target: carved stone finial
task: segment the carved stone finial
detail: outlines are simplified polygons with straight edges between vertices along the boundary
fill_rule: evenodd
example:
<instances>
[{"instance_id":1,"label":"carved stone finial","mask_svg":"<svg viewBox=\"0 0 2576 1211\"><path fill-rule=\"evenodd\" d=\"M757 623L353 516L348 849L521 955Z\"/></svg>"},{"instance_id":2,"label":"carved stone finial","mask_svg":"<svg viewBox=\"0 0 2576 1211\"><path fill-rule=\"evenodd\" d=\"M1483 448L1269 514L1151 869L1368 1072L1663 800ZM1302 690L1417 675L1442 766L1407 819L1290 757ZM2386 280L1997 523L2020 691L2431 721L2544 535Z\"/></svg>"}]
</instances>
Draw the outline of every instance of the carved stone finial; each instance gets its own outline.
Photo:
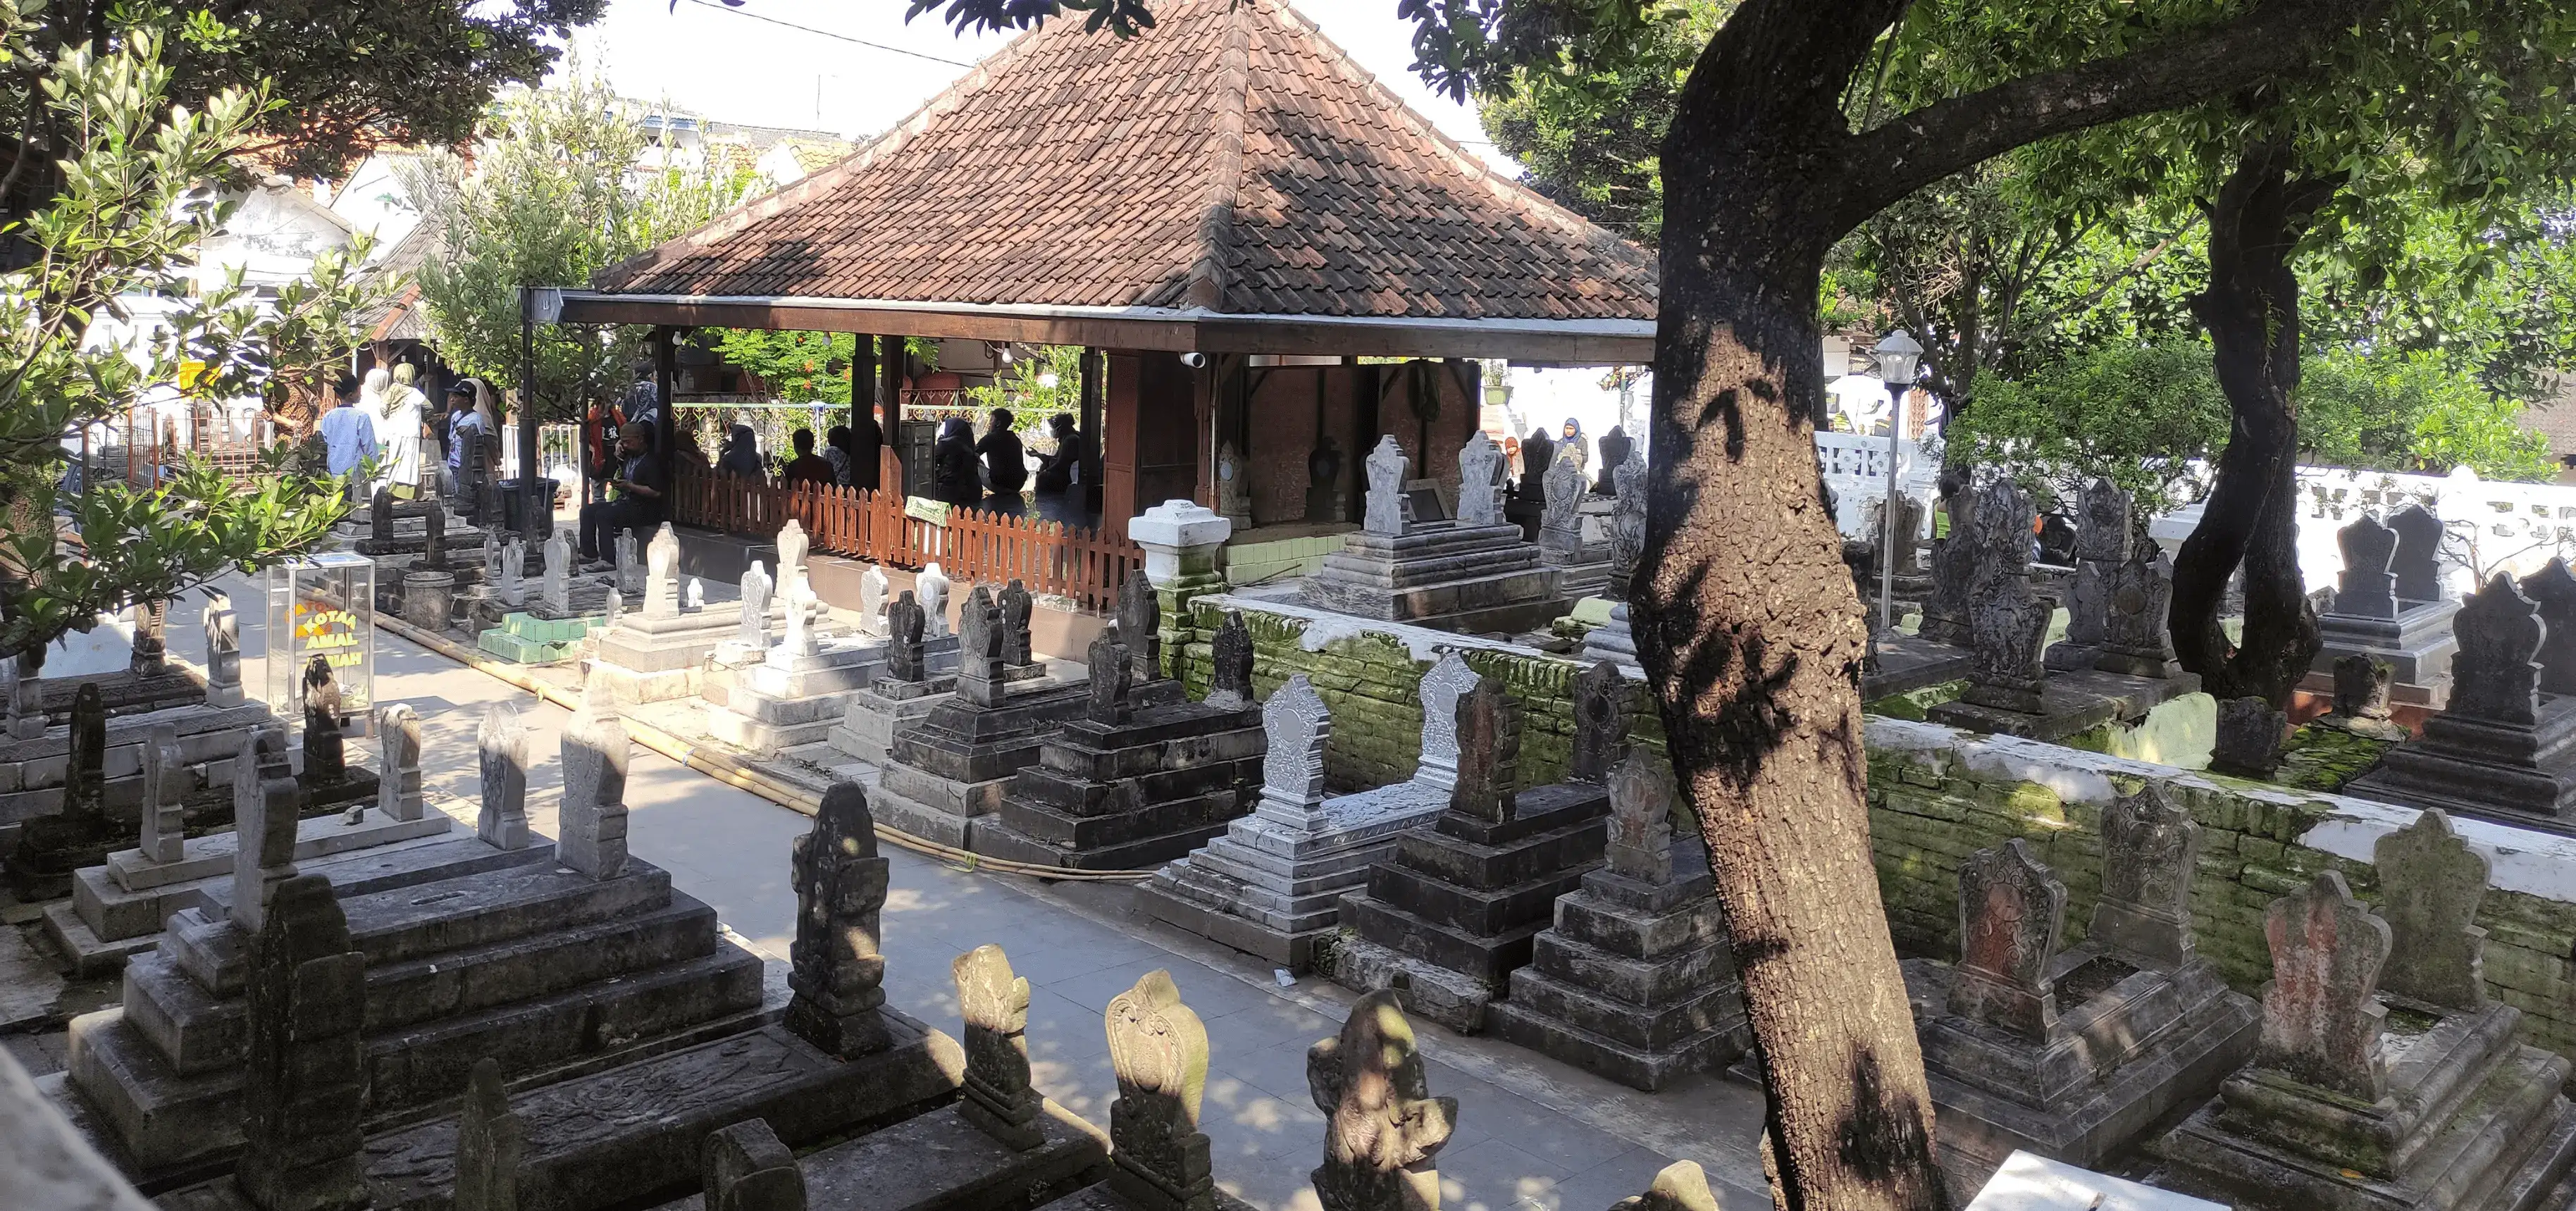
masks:
<instances>
[{"instance_id":1,"label":"carved stone finial","mask_svg":"<svg viewBox=\"0 0 2576 1211\"><path fill-rule=\"evenodd\" d=\"M882 1052L891 1042L880 1008L884 1001L881 914L889 889L889 864L879 853L864 788L846 780L827 789L809 832L791 842L791 874L798 901L797 935L791 944L791 1001L784 1024L817 1047L846 1059Z\"/></svg>"},{"instance_id":2,"label":"carved stone finial","mask_svg":"<svg viewBox=\"0 0 2576 1211\"><path fill-rule=\"evenodd\" d=\"M1216 1205L1208 1138L1197 1129L1209 1061L1209 1043L1203 1023L1183 1002L1167 970L1155 970L1109 1002L1104 1023L1120 1097L1111 1105L1112 1188L1140 1206L1178 1211L1212 1211Z\"/></svg>"},{"instance_id":3,"label":"carved stone finial","mask_svg":"<svg viewBox=\"0 0 2576 1211\"><path fill-rule=\"evenodd\" d=\"M1575 723L1567 781L1601 784L1627 747L1629 684L1614 662L1601 660L1574 678L1572 688Z\"/></svg>"},{"instance_id":4,"label":"carved stone finial","mask_svg":"<svg viewBox=\"0 0 2576 1211\"><path fill-rule=\"evenodd\" d=\"M1042 1110L1042 1097L1034 1090L1025 1034L1032 992L1029 981L1014 974L1002 947L987 943L953 960L952 971L961 1006L966 1067L959 1113L970 1122L1012 1148L1024 1150L1038 1146L1045 1139L1036 1121Z\"/></svg>"},{"instance_id":5,"label":"carved stone finial","mask_svg":"<svg viewBox=\"0 0 2576 1211\"><path fill-rule=\"evenodd\" d=\"M1307 1074L1313 1102L1328 1117L1323 1163L1311 1176L1323 1211L1437 1211L1440 1181L1431 1160L1454 1133L1458 1111L1456 1098L1429 1096L1424 1066L1394 991L1381 989L1358 999L1337 1036L1314 1044L1308 1051Z\"/></svg>"}]
</instances>

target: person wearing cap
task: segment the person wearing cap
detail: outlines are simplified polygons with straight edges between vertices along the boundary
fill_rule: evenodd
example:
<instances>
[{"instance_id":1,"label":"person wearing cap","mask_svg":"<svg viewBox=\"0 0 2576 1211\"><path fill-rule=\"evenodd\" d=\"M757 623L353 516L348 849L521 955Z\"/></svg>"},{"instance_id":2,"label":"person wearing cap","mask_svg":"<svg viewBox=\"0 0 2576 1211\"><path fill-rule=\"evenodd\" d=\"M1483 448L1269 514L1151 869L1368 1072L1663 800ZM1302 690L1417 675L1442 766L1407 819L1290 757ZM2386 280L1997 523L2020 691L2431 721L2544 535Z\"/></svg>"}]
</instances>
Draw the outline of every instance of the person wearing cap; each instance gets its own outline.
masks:
<instances>
[{"instance_id":1,"label":"person wearing cap","mask_svg":"<svg viewBox=\"0 0 2576 1211\"><path fill-rule=\"evenodd\" d=\"M445 472L445 494L453 499L466 491L464 475L469 449L484 431L483 419L477 414L475 394L470 380L460 379L448 389L447 449Z\"/></svg>"},{"instance_id":2,"label":"person wearing cap","mask_svg":"<svg viewBox=\"0 0 2576 1211\"><path fill-rule=\"evenodd\" d=\"M579 547L585 571L604 571L614 566L602 558L602 552L613 550L615 533L631 529L643 538L666 519L667 485L660 462L653 454L653 428L645 422L630 421L619 430L616 452L618 466L608 485L611 499L583 505L579 520Z\"/></svg>"}]
</instances>

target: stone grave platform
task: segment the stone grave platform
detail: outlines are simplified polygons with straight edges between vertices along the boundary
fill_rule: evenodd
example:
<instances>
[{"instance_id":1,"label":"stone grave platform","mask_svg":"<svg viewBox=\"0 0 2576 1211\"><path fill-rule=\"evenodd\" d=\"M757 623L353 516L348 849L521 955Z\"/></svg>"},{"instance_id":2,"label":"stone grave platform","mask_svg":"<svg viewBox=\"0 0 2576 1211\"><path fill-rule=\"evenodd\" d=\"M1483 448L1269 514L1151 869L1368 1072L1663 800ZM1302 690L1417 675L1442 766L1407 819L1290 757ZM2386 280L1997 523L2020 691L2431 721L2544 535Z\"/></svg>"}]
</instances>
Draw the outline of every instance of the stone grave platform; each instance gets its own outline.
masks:
<instances>
[{"instance_id":1,"label":"stone grave platform","mask_svg":"<svg viewBox=\"0 0 2576 1211\"><path fill-rule=\"evenodd\" d=\"M2417 736L2382 754L2379 766L2348 784L2345 793L2481 817L2560 834L2576 834L2576 694L2543 692L2543 682L2576 672L2576 657L2550 643L2558 627L2509 575L2499 573L2481 590L2462 602L2453 618L2459 650L2447 709L2424 720Z\"/></svg>"},{"instance_id":2,"label":"stone grave platform","mask_svg":"<svg viewBox=\"0 0 2576 1211\"><path fill-rule=\"evenodd\" d=\"M200 671L167 666L158 674L138 674L129 670L61 676L45 676L35 679L37 702L49 726L67 725L73 703L81 685L96 685L110 719L205 703L208 699L208 686Z\"/></svg>"},{"instance_id":3,"label":"stone grave platform","mask_svg":"<svg viewBox=\"0 0 2576 1211\"><path fill-rule=\"evenodd\" d=\"M1613 817L1606 865L1583 876L1581 888L1556 900L1552 925L1534 938L1531 964L1509 973L1509 997L1489 1009L1489 1024L1498 1036L1637 1088L1654 1091L1683 1075L1721 1067L1751 1047L1751 1035L1704 846L1697 837L1674 837L1669 813L1676 798L1668 762L1644 751L1633 751L1609 778Z\"/></svg>"},{"instance_id":4,"label":"stone grave platform","mask_svg":"<svg viewBox=\"0 0 2576 1211\"><path fill-rule=\"evenodd\" d=\"M317 867L339 893L355 946L366 954L368 1113L378 1117L455 1094L475 1059L495 1055L514 1076L739 1029L761 1004L759 958L719 939L713 910L671 888L668 873L631 859L623 873L602 881L558 865L547 847L505 849L464 837ZM74 1020L71 1043L73 1084L114 1126L127 1156L146 1173L227 1153L241 1145L240 1066L247 1037L241 987L247 957L241 932L228 919L230 888L200 893L207 906L177 913L160 950L127 963L122 1006Z\"/></svg>"},{"instance_id":5,"label":"stone grave platform","mask_svg":"<svg viewBox=\"0 0 2576 1211\"><path fill-rule=\"evenodd\" d=\"M533 665L557 664L579 658L591 636L603 629L604 619L596 616L551 621L532 611L522 611L506 614L500 626L481 631L477 638L478 649L514 663Z\"/></svg>"},{"instance_id":6,"label":"stone grave platform","mask_svg":"<svg viewBox=\"0 0 2576 1211\"><path fill-rule=\"evenodd\" d=\"M2396 618L2386 619L2321 612L2317 619L2325 643L2300 688L2331 693L2333 661L2348 656L2364 656L2389 665L2392 669L2391 700L2438 710L2447 702L2452 661L2458 650L2451 623L2461 604L2457 601L2400 602Z\"/></svg>"},{"instance_id":7,"label":"stone grave platform","mask_svg":"<svg viewBox=\"0 0 2576 1211\"><path fill-rule=\"evenodd\" d=\"M1935 706L1927 713L1933 722L1979 732L2058 742L2098 728L2141 720L2158 705L2200 690L2198 675L2183 673L2160 679L2097 671L2049 672L2039 693L2039 711L2029 712L1978 704L1963 699Z\"/></svg>"},{"instance_id":8,"label":"stone grave platform","mask_svg":"<svg viewBox=\"0 0 2576 1211\"><path fill-rule=\"evenodd\" d=\"M136 824L143 793L142 770L144 744L156 725L174 728L196 785L188 794L223 789L220 803L207 798L205 806L219 809L208 825L229 822L231 760L245 735L256 729L278 725L278 719L266 704L255 702L229 708L184 704L107 718L104 736L105 803L111 815L130 826ZM72 745L68 720L39 737L0 740L0 826L61 810Z\"/></svg>"},{"instance_id":9,"label":"stone grave platform","mask_svg":"<svg viewBox=\"0 0 2576 1211\"><path fill-rule=\"evenodd\" d=\"M1542 565L1538 548L1523 540L1518 526L1432 525L1394 536L1358 531L1346 535L1344 549L1326 556L1320 568L1304 582L1303 593L1308 603L1356 616L1463 632L1518 632L1543 626L1564 609L1556 570Z\"/></svg>"},{"instance_id":10,"label":"stone grave platform","mask_svg":"<svg viewBox=\"0 0 2576 1211\"><path fill-rule=\"evenodd\" d=\"M1877 667L1864 672L1861 692L1864 703L1967 678L1974 655L1969 650L1895 632L1881 632L1876 641Z\"/></svg>"},{"instance_id":11,"label":"stone grave platform","mask_svg":"<svg viewBox=\"0 0 2576 1211\"><path fill-rule=\"evenodd\" d=\"M741 602L711 602L696 610L683 609L667 617L650 617L631 611L598 633L586 676L600 678L604 687L622 704L664 701L695 695L703 684L703 668L719 643L733 638L739 629ZM825 608L818 600L807 605L819 633L824 628ZM773 605L773 624L784 621L784 603Z\"/></svg>"},{"instance_id":12,"label":"stone grave platform","mask_svg":"<svg viewBox=\"0 0 2576 1211\"><path fill-rule=\"evenodd\" d=\"M708 713L708 729L718 740L758 754L821 741L845 714L854 696L871 688L886 669L889 643L881 639L846 639L818 645L812 653L789 656L783 647L772 649L767 659L735 669L721 705Z\"/></svg>"},{"instance_id":13,"label":"stone grave platform","mask_svg":"<svg viewBox=\"0 0 2576 1211\"><path fill-rule=\"evenodd\" d=\"M887 763L895 737L914 727L954 693L954 672L915 682L884 678L850 696L841 722L827 731L826 740L835 751L881 767Z\"/></svg>"},{"instance_id":14,"label":"stone grave platform","mask_svg":"<svg viewBox=\"0 0 2576 1211\"><path fill-rule=\"evenodd\" d=\"M872 803L879 820L902 831L954 847L971 849L970 830L998 809L1016 772L1037 760L1042 740L1059 724L1081 713L1089 698L1086 684L1048 679L1012 684L996 706L985 707L952 695L926 712L918 725L893 737Z\"/></svg>"}]
</instances>

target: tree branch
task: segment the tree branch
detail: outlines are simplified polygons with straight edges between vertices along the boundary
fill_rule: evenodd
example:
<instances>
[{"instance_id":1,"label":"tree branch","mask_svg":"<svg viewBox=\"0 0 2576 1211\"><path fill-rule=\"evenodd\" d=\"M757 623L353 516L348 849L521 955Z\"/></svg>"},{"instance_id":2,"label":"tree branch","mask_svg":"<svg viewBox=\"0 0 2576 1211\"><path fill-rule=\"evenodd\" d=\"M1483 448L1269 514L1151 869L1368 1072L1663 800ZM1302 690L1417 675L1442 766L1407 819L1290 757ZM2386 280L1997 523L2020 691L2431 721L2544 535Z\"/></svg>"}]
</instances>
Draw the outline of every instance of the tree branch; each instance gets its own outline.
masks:
<instances>
[{"instance_id":1,"label":"tree branch","mask_svg":"<svg viewBox=\"0 0 2576 1211\"><path fill-rule=\"evenodd\" d=\"M2274 0L2240 17L2133 51L2027 77L1923 107L1850 138L1844 146L1845 173L1836 215L1836 234L1850 230L1879 210L1930 184L2018 146L2048 137L2205 99L2313 65L2317 44L2388 0Z\"/></svg>"}]
</instances>

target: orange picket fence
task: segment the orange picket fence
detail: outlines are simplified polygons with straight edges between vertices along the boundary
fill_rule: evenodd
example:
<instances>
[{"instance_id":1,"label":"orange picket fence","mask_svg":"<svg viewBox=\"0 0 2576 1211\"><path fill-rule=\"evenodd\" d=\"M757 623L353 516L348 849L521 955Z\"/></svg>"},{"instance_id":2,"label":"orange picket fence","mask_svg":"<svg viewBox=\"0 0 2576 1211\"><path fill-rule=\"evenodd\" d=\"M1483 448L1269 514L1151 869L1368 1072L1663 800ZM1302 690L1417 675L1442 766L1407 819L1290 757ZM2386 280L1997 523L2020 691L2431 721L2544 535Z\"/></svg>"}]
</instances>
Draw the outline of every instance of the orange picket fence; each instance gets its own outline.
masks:
<instances>
[{"instance_id":1,"label":"orange picket fence","mask_svg":"<svg viewBox=\"0 0 2576 1211\"><path fill-rule=\"evenodd\" d=\"M944 525L906 515L900 495L872 490L811 485L775 486L715 475L682 473L675 479L671 517L676 523L771 540L790 518L803 526L815 550L915 570L935 561L958 585L1019 579L1031 592L1071 598L1082 609L1105 613L1113 610L1124 577L1141 573L1144 552L1134 543L1103 536L1098 530L1051 521L952 508Z\"/></svg>"}]
</instances>

